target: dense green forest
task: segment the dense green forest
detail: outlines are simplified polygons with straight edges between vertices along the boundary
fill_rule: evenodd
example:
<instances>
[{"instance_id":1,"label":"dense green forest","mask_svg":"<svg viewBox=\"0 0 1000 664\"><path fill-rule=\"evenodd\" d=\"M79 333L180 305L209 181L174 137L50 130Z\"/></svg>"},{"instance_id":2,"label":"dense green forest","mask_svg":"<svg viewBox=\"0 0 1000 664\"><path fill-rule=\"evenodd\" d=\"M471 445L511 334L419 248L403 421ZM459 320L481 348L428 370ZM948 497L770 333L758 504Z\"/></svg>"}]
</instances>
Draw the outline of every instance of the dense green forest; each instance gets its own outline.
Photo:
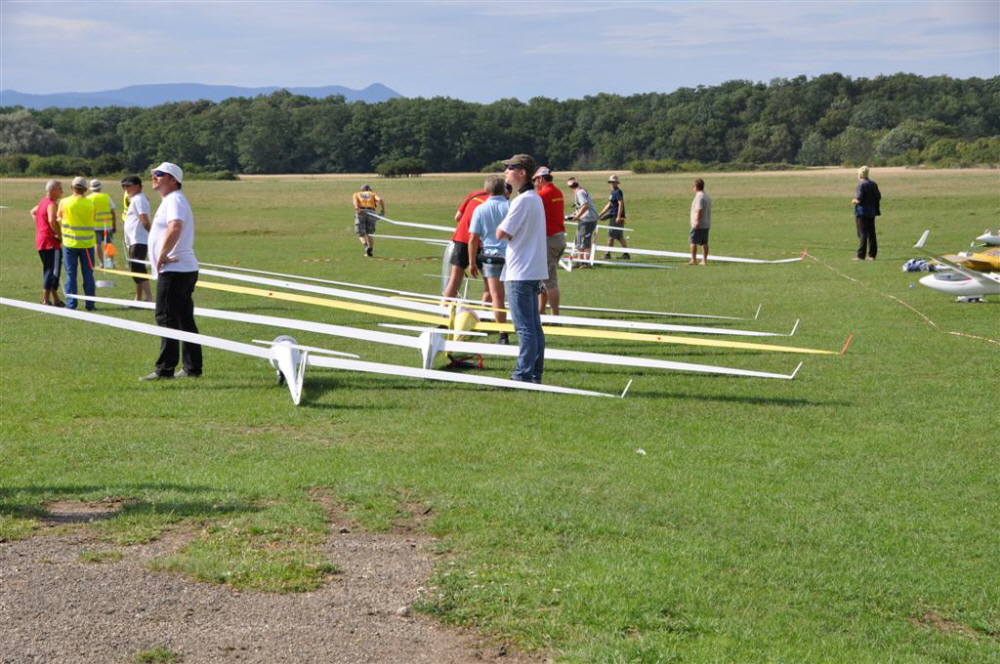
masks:
<instances>
[{"instance_id":1,"label":"dense green forest","mask_svg":"<svg viewBox=\"0 0 1000 664\"><path fill-rule=\"evenodd\" d=\"M898 74L863 80L830 73L814 78L776 79L767 84L735 80L716 86L628 96L605 94L563 101L537 97L526 103L511 98L484 105L447 98L400 98L377 104L347 103L340 96L316 99L280 91L267 96L167 104L151 108L0 109L0 173L36 175L141 171L162 160L178 162L193 172L286 173L387 172L387 165L405 163L414 171L451 172L477 171L512 153L529 152L558 170L599 169L672 170L726 164L734 167L759 165L910 164L968 165L1000 163L1000 76L985 80Z\"/></svg>"}]
</instances>

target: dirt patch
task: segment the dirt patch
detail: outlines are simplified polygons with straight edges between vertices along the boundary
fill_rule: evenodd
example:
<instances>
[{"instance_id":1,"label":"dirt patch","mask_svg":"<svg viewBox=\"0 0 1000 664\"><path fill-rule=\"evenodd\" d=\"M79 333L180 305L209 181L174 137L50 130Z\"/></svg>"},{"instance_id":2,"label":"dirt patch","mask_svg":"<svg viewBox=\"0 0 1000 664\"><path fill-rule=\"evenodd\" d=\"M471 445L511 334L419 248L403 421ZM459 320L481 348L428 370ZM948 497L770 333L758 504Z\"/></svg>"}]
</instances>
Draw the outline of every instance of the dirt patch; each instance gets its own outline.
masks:
<instances>
[{"instance_id":1,"label":"dirt patch","mask_svg":"<svg viewBox=\"0 0 1000 664\"><path fill-rule=\"evenodd\" d=\"M327 493L317 492L312 495L325 506L331 522L331 533L320 549L341 572L318 591L294 594L239 592L227 586L200 583L178 575L148 571L146 561L174 553L190 539L169 531L156 541L140 546L117 547L96 541L85 526L72 528L72 532L0 544L0 662L7 664L26 662L124 663L133 661L134 655L159 647L181 656L186 664L207 662L300 663L319 662L480 663L500 660L512 664L549 661L542 657L523 656L467 630L454 629L413 614L410 607L424 592L436 558L427 550L435 539L410 529L402 533L376 534L361 531ZM104 501L97 503L53 503L47 506L58 525L81 523L115 514L121 503ZM81 552L120 551L122 560L97 564L81 559ZM407 506L419 521L420 506Z\"/></svg>"},{"instance_id":2,"label":"dirt patch","mask_svg":"<svg viewBox=\"0 0 1000 664\"><path fill-rule=\"evenodd\" d=\"M109 519L117 515L124 505L124 501L120 499L109 499L90 502L68 501L55 501L48 503L44 506L47 514L43 521L46 526L53 526L90 523L96 521Z\"/></svg>"},{"instance_id":3,"label":"dirt patch","mask_svg":"<svg viewBox=\"0 0 1000 664\"><path fill-rule=\"evenodd\" d=\"M976 631L964 624L949 620L931 610L918 617L912 617L907 620L912 624L935 630L947 634L957 634L969 638L975 639L980 635Z\"/></svg>"}]
</instances>

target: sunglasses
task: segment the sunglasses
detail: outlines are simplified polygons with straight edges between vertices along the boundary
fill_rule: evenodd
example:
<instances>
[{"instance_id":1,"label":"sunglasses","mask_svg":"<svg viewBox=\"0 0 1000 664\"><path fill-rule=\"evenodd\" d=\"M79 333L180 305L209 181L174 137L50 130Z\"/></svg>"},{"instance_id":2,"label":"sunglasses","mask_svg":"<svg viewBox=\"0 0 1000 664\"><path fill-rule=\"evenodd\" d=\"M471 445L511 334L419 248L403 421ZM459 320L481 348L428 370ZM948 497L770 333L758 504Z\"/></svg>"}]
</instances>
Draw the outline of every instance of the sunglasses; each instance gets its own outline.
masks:
<instances>
[{"instance_id":1,"label":"sunglasses","mask_svg":"<svg viewBox=\"0 0 1000 664\"><path fill-rule=\"evenodd\" d=\"M153 170L152 175L156 177L161 178L167 175L169 175L169 173L162 171L154 171Z\"/></svg>"},{"instance_id":2,"label":"sunglasses","mask_svg":"<svg viewBox=\"0 0 1000 664\"><path fill-rule=\"evenodd\" d=\"M510 164L512 165L507 165L505 170L512 170L519 169L524 170L525 167L521 165L516 165Z\"/></svg>"}]
</instances>

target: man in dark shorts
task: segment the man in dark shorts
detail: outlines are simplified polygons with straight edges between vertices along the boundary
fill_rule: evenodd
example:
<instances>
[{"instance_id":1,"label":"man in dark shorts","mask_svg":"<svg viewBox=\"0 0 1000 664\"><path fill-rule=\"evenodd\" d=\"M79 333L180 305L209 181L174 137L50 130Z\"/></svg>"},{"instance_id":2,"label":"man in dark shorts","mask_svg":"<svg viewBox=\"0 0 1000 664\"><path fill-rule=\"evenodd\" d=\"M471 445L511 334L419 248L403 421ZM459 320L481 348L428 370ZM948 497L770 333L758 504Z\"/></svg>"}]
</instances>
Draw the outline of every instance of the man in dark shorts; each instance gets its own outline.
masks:
<instances>
[{"instance_id":1,"label":"man in dark shorts","mask_svg":"<svg viewBox=\"0 0 1000 664\"><path fill-rule=\"evenodd\" d=\"M689 242L691 253L691 258L688 265L697 265L697 246L703 246L703 257L700 265L707 265L709 249L708 239L711 222L711 206L712 200L704 190L704 181L699 177L694 183L695 196L692 202L690 212L690 228Z\"/></svg>"},{"instance_id":2,"label":"man in dark shorts","mask_svg":"<svg viewBox=\"0 0 1000 664\"><path fill-rule=\"evenodd\" d=\"M145 265L139 261L146 261L148 251L148 236L151 225L150 204L142 189L142 181L136 174L121 178L121 186L128 199L128 205L125 209L123 223L130 270L134 273L146 275ZM150 281L143 277L132 277L135 284L135 301L152 301Z\"/></svg>"},{"instance_id":3,"label":"man in dark shorts","mask_svg":"<svg viewBox=\"0 0 1000 664\"><path fill-rule=\"evenodd\" d=\"M608 235L609 245L613 247L616 240L622 248L628 248L622 228L625 224L625 206L623 193L619 187L619 180L617 175L610 175L608 182L611 187L611 192L607 203L600 213L599 219L608 220L611 226L616 227L609 231ZM622 259L630 259L629 253L622 253ZM610 260L612 256L609 251L604 258Z\"/></svg>"},{"instance_id":4,"label":"man in dark shorts","mask_svg":"<svg viewBox=\"0 0 1000 664\"><path fill-rule=\"evenodd\" d=\"M449 257L450 272L448 281L443 291L443 297L452 298L456 297L470 263L468 247L469 237L469 227L474 210L481 204L486 201L490 194L481 188L466 196L455 215L456 229L452 236Z\"/></svg>"}]
</instances>

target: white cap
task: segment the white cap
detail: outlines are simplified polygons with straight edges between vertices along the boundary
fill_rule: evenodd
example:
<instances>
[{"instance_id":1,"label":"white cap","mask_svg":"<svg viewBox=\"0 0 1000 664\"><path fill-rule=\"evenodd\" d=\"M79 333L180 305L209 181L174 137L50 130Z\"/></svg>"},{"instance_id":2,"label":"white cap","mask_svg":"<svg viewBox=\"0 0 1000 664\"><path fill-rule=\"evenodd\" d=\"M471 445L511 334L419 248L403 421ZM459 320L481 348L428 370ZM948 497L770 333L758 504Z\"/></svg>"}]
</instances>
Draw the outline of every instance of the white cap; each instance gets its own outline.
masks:
<instances>
[{"instance_id":1,"label":"white cap","mask_svg":"<svg viewBox=\"0 0 1000 664\"><path fill-rule=\"evenodd\" d=\"M183 170L175 164L168 162L164 162L150 171L152 172L150 173L158 171L170 174L179 184L183 182Z\"/></svg>"},{"instance_id":2,"label":"white cap","mask_svg":"<svg viewBox=\"0 0 1000 664\"><path fill-rule=\"evenodd\" d=\"M551 170L546 166L540 166L535 172L533 177L536 178L542 176L551 176Z\"/></svg>"}]
</instances>

